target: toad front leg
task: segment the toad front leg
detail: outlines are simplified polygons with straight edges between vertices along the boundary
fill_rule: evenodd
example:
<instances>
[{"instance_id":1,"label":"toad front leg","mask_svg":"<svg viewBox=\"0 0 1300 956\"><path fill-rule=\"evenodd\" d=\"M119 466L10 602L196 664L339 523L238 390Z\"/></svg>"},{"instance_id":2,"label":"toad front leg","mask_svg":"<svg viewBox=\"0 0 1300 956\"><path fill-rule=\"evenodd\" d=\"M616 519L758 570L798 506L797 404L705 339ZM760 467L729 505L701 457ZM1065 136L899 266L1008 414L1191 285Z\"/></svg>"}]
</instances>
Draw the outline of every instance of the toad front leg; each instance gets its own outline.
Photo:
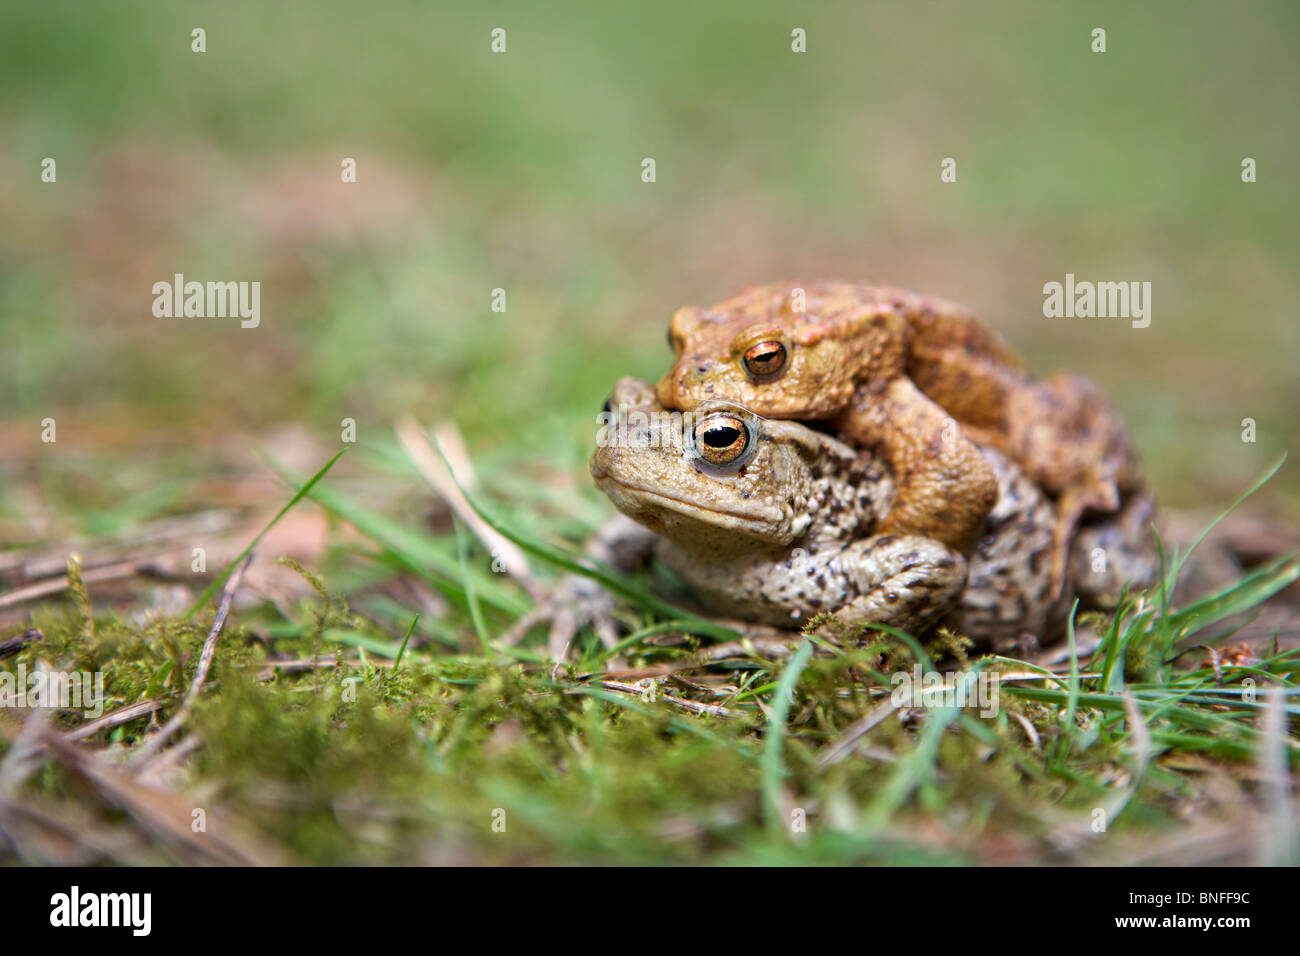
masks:
<instances>
[{"instance_id":1,"label":"toad front leg","mask_svg":"<svg viewBox=\"0 0 1300 956\"><path fill-rule=\"evenodd\" d=\"M590 626L605 647L613 648L618 640L619 626L614 614L617 602L601 583L588 577L570 573L559 579L545 599L513 624L499 639L504 646L516 645L534 626L549 625L548 654L556 661L566 660L573 640L584 626ZM651 558L655 540L653 533L619 513L603 524L584 548L586 556L621 573L631 573Z\"/></svg>"},{"instance_id":2,"label":"toad front leg","mask_svg":"<svg viewBox=\"0 0 1300 956\"><path fill-rule=\"evenodd\" d=\"M889 464L896 484L895 498L879 529L881 534L914 535L933 539L964 554L969 553L984 520L997 501L997 478L977 447L970 441L956 421L905 377L892 378L879 392L867 386L860 389L851 408L834 423L850 440L879 451Z\"/></svg>"},{"instance_id":3,"label":"toad front leg","mask_svg":"<svg viewBox=\"0 0 1300 956\"><path fill-rule=\"evenodd\" d=\"M922 633L941 619L959 600L967 584L968 564L962 555L935 540L923 537L884 535L861 540L849 546L835 561L849 579L855 597L834 616L848 623L865 622L882 623L916 634Z\"/></svg>"}]
</instances>

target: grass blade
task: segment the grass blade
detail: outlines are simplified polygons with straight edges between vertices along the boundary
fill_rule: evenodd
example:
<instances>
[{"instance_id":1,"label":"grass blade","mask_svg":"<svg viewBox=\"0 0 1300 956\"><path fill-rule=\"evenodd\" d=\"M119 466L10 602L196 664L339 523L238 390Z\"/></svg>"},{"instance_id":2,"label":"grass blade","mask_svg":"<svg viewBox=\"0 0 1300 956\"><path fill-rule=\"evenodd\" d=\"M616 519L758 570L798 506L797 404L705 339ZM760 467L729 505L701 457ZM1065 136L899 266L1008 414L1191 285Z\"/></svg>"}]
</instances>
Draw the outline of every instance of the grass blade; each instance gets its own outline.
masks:
<instances>
[{"instance_id":1,"label":"grass blade","mask_svg":"<svg viewBox=\"0 0 1300 956\"><path fill-rule=\"evenodd\" d=\"M238 565L248 556L267 533L300 501L309 494L316 485L329 471L338 460L348 450L344 448L339 451L298 490L289 501L249 544L202 593L185 615L186 619L192 618L197 611L206 605L216 591L222 587Z\"/></svg>"},{"instance_id":2,"label":"grass blade","mask_svg":"<svg viewBox=\"0 0 1300 956\"><path fill-rule=\"evenodd\" d=\"M780 802L781 783L786 774L783 756L783 745L787 721L795 687L801 674L812 655L813 645L805 638L785 666L777 683L769 712L760 767L764 813L770 832L783 830L786 822L781 819Z\"/></svg>"}]
</instances>

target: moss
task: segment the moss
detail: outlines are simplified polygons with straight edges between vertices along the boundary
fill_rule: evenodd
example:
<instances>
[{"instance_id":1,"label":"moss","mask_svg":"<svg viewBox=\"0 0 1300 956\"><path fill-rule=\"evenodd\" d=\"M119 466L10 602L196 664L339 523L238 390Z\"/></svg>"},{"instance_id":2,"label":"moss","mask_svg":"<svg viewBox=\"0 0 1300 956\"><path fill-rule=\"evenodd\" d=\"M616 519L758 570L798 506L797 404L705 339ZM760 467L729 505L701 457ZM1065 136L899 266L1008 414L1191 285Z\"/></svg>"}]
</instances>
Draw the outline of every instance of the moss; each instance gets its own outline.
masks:
<instances>
[{"instance_id":1,"label":"moss","mask_svg":"<svg viewBox=\"0 0 1300 956\"><path fill-rule=\"evenodd\" d=\"M998 714L987 720L962 711L928 752L924 741L931 714L897 710L869 732L869 748L823 766L825 749L879 702L894 670L911 670L919 655L973 667L964 638L941 630L921 646L905 636L816 619L806 628L822 646L795 682L782 751L781 813L802 814L807 832L767 827L760 775L766 709L786 662L752 657L666 684L653 699L553 679L550 667L475 654L433 656L424 648L410 648L396 668L343 642L371 627L314 572L291 563L316 595L295 609L291 636L269 640L255 611L227 624L205 687L184 732L202 740L187 766L186 789L299 860L313 863L530 862L962 862L976 857L980 841L1018 840L1047 847L1062 820L1086 821L1094 808L1131 788L1134 754L1122 709L1079 706L1067 722L1068 695L1037 699L1003 686ZM42 660L58 667L102 671L111 708L153 696L170 700L159 714L97 735L91 746L115 743L129 753L154 719L165 720L190 681L212 617L94 614L74 563L69 597L42 607L33 618L47 636L2 665L9 668ZM1203 794L1194 774L1161 766L1127 800L1118 830L1168 827ZM105 825L128 825L120 811L54 764L26 782L28 797L91 807ZM670 647L644 644L626 651L631 666L690 665L696 642ZM722 703L737 715L726 719L689 714L670 703L665 693ZM871 808L890 792L899 796L882 822L871 822ZM1116 633L1128 648L1145 646L1142 633ZM64 728L85 720L71 712L57 715ZM465 648L479 645L465 618ZM707 692L710 684L730 687L720 698Z\"/></svg>"}]
</instances>

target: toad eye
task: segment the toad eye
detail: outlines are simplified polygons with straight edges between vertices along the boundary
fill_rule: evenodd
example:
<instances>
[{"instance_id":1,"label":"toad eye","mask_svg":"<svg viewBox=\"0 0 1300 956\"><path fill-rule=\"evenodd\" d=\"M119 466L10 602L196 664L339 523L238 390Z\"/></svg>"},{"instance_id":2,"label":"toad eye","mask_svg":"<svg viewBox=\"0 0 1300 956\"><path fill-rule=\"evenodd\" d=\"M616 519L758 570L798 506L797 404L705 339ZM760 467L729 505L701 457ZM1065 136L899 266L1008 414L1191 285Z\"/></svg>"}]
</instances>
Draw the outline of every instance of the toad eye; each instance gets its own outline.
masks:
<instances>
[{"instance_id":1,"label":"toad eye","mask_svg":"<svg viewBox=\"0 0 1300 956\"><path fill-rule=\"evenodd\" d=\"M754 444L752 431L743 420L728 414L715 414L704 419L695 425L692 432L694 451L698 459L707 464L715 466L739 465L752 449Z\"/></svg>"},{"instance_id":2,"label":"toad eye","mask_svg":"<svg viewBox=\"0 0 1300 956\"><path fill-rule=\"evenodd\" d=\"M780 340L772 339L759 342L751 346L744 352L742 361L746 371L752 378L758 379L769 378L778 374L785 368L789 353L786 345Z\"/></svg>"}]
</instances>

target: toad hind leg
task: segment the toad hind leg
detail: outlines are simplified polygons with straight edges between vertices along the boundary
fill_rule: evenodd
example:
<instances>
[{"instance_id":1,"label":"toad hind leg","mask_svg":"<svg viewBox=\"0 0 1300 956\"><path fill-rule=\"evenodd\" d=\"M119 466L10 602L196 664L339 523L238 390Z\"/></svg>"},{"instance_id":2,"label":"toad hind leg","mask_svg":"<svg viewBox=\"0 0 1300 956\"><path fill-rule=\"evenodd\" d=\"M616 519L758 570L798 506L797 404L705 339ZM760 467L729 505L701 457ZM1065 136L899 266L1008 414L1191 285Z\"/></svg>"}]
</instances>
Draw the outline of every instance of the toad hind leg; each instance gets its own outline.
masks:
<instances>
[{"instance_id":1,"label":"toad hind leg","mask_svg":"<svg viewBox=\"0 0 1300 956\"><path fill-rule=\"evenodd\" d=\"M896 495L878 530L882 534L917 535L934 539L965 554L971 549L982 524L997 500L997 478L977 447L968 438L954 419L924 394L906 377L899 375L878 392L868 386L859 390L850 409L835 424L855 442L880 451L895 477Z\"/></svg>"},{"instance_id":2,"label":"toad hind leg","mask_svg":"<svg viewBox=\"0 0 1300 956\"><path fill-rule=\"evenodd\" d=\"M1119 511L1123 495L1141 487L1142 477L1125 426L1091 382L1079 376L1059 374L1043 381L1026 384L1012 393L1008 409L1008 451L1023 466L1027 474L1057 500L1058 516L1052 551L1052 583L1058 593L1066 576L1071 542L1079 522L1088 510L1109 514Z\"/></svg>"},{"instance_id":3,"label":"toad hind leg","mask_svg":"<svg viewBox=\"0 0 1300 956\"><path fill-rule=\"evenodd\" d=\"M1161 571L1154 528L1155 500L1149 492L1141 492L1131 496L1117 513L1080 527L1071 544L1068 575L1085 606L1113 609L1118 601L1121 589L1126 583L1136 590L1146 590L1158 582Z\"/></svg>"}]
</instances>

